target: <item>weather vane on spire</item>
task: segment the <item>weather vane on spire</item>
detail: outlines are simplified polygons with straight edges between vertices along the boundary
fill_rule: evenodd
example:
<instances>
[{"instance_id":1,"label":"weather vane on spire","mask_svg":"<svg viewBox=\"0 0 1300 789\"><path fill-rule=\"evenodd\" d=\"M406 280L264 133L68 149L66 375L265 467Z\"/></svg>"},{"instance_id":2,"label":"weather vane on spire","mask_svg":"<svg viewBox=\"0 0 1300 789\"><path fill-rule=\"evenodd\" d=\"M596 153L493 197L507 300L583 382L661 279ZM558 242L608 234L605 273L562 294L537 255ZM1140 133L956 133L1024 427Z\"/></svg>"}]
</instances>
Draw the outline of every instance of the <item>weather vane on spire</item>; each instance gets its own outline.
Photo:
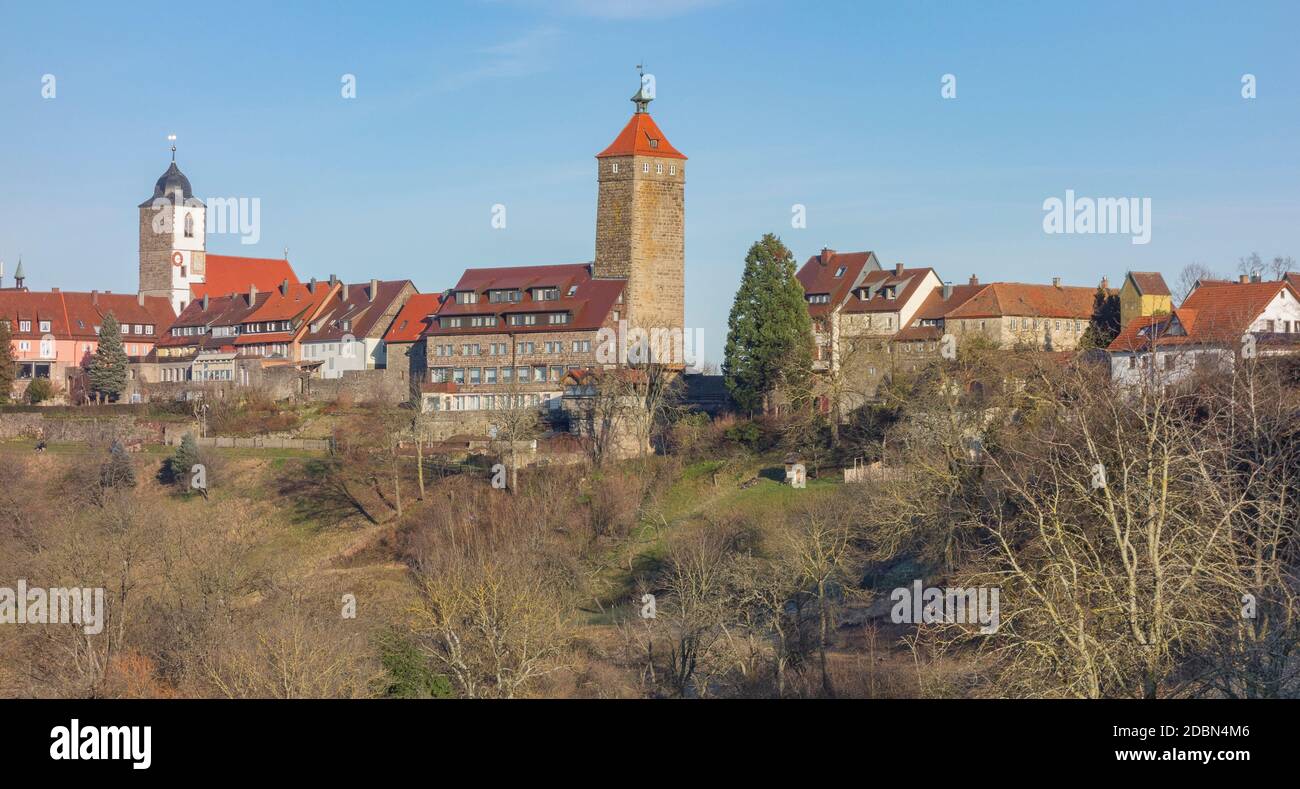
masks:
<instances>
[{"instance_id":1,"label":"weather vane on spire","mask_svg":"<svg viewBox=\"0 0 1300 789\"><path fill-rule=\"evenodd\" d=\"M655 97L655 79L653 75L649 74L644 71L644 63L638 63L637 68L640 80L640 86L638 91L631 99L636 106L636 113L644 113L648 111L648 105Z\"/></svg>"},{"instance_id":2,"label":"weather vane on spire","mask_svg":"<svg viewBox=\"0 0 1300 789\"><path fill-rule=\"evenodd\" d=\"M177 138L176 134L169 134L167 138L171 143L170 149L172 154L172 162L175 163L176 154L177 148L175 143Z\"/></svg>"}]
</instances>

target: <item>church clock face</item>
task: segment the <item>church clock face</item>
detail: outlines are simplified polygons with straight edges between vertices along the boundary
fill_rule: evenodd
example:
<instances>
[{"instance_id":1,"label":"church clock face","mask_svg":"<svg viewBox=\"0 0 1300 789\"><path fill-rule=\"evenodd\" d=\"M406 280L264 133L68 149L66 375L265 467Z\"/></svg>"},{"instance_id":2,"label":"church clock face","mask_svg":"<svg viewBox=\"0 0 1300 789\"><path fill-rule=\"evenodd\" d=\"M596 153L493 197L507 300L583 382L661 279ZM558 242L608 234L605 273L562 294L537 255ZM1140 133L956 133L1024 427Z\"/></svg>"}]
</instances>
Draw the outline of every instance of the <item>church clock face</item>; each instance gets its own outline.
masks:
<instances>
[{"instance_id":1,"label":"church clock face","mask_svg":"<svg viewBox=\"0 0 1300 789\"><path fill-rule=\"evenodd\" d=\"M172 262L173 266L178 267L182 266L184 262L184 257L183 253L179 251L174 251L172 257Z\"/></svg>"}]
</instances>

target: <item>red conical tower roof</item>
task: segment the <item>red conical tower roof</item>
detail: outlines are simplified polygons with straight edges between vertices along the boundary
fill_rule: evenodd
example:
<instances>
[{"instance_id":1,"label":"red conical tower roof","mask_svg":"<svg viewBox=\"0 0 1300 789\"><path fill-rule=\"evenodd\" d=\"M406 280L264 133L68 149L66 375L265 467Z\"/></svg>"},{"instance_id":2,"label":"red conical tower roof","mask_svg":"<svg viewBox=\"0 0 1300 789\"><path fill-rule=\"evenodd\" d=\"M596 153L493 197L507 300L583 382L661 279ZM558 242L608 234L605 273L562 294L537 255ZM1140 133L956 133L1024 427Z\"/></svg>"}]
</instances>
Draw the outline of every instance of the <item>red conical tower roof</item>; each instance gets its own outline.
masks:
<instances>
[{"instance_id":1,"label":"red conical tower roof","mask_svg":"<svg viewBox=\"0 0 1300 789\"><path fill-rule=\"evenodd\" d=\"M686 159L687 157L674 148L667 140L648 112L636 112L617 137L607 148L597 155L597 158L619 156L640 155L667 158Z\"/></svg>"}]
</instances>

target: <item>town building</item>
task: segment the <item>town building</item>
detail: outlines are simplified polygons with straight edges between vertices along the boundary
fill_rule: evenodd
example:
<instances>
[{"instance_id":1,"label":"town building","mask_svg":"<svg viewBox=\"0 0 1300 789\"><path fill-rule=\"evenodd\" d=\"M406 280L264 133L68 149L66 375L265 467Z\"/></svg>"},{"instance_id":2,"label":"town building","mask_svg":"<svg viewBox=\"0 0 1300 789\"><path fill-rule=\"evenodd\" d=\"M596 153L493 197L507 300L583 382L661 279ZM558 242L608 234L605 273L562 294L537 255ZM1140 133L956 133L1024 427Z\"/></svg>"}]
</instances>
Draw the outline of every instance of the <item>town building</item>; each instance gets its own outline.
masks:
<instances>
[{"instance_id":1,"label":"town building","mask_svg":"<svg viewBox=\"0 0 1300 789\"><path fill-rule=\"evenodd\" d=\"M612 346L623 317L625 280L595 278L590 264L468 269L444 298L423 338L427 379L423 388L423 409L429 411L462 411L495 410L521 401L529 405L558 408L567 371L617 363L617 348ZM606 357L597 358L604 341Z\"/></svg>"},{"instance_id":2,"label":"town building","mask_svg":"<svg viewBox=\"0 0 1300 789\"><path fill-rule=\"evenodd\" d=\"M434 317L442 301L442 293L426 294L416 293L411 295L390 325L384 336L388 364L386 369L390 376L405 382L412 395L411 402L420 402L419 385L427 380L424 335L434 322Z\"/></svg>"},{"instance_id":3,"label":"town building","mask_svg":"<svg viewBox=\"0 0 1300 789\"><path fill-rule=\"evenodd\" d=\"M223 296L233 292L243 292L254 286L267 293L284 281L297 284L298 280L287 260L210 255L206 251L207 205L194 195L190 181L176 165L174 145L172 163L155 184L153 195L138 206L139 222L139 294L167 298L177 316L194 300L204 295Z\"/></svg>"},{"instance_id":4,"label":"town building","mask_svg":"<svg viewBox=\"0 0 1300 789\"><path fill-rule=\"evenodd\" d=\"M100 330L110 313L119 324L124 349L131 363L130 378L134 379L157 341L165 335L174 319L169 302L161 297L93 291L87 292L66 292L57 288L42 292L32 291L24 285L23 267L20 262L14 287L0 288L0 320L7 322L12 334L12 346L16 367L16 391L21 392L34 378L48 378L68 399L75 400L84 394L83 369L96 354Z\"/></svg>"},{"instance_id":5,"label":"town building","mask_svg":"<svg viewBox=\"0 0 1300 789\"><path fill-rule=\"evenodd\" d=\"M1076 349L1092 318L1097 287L1062 286L1058 277L1049 285L1001 282L990 283L959 306L947 312L944 317L945 333L953 335L959 348L965 342L980 341L997 348L1050 351L1068 351Z\"/></svg>"},{"instance_id":6,"label":"town building","mask_svg":"<svg viewBox=\"0 0 1300 789\"><path fill-rule=\"evenodd\" d=\"M301 341L301 366L316 373L322 379L340 379L346 371L386 370L388 362L385 334L404 305L417 291L411 280L381 281L373 279L363 284L342 284L327 301L319 316L313 320ZM410 364L404 356L401 361Z\"/></svg>"},{"instance_id":7,"label":"town building","mask_svg":"<svg viewBox=\"0 0 1300 789\"><path fill-rule=\"evenodd\" d=\"M207 294L189 304L173 323L167 337L160 341L155 356L158 383L217 383L244 386L261 384L263 370L276 367L291 368L294 374L302 358L301 345L313 322L319 319L330 300L343 288L339 282L319 283L314 280L306 284L294 284L286 281L268 291L261 291L253 284L247 292L216 297Z\"/></svg>"},{"instance_id":8,"label":"town building","mask_svg":"<svg viewBox=\"0 0 1300 789\"><path fill-rule=\"evenodd\" d=\"M485 412L521 406L560 409L565 377L572 370L614 367L651 350L644 360L684 366L684 189L686 157L669 142L647 110L651 99L644 85L632 98L636 111L612 143L597 154L597 208L594 261L590 263L467 269L454 287L446 293L424 335L422 360L412 355L412 370L420 373L422 409L437 412Z\"/></svg>"},{"instance_id":9,"label":"town building","mask_svg":"<svg viewBox=\"0 0 1300 789\"><path fill-rule=\"evenodd\" d=\"M945 284L929 293L925 300L912 316L912 320L890 339L890 372L914 372L932 361L941 357L940 345L945 335L949 333L947 326L947 316L989 286L980 283L973 274L968 283L960 285Z\"/></svg>"},{"instance_id":10,"label":"town building","mask_svg":"<svg viewBox=\"0 0 1300 789\"><path fill-rule=\"evenodd\" d=\"M1169 313L1172 309L1172 295L1162 275L1156 272L1135 272L1129 271L1119 292L1121 311L1121 326L1126 326L1137 318Z\"/></svg>"},{"instance_id":11,"label":"town building","mask_svg":"<svg viewBox=\"0 0 1300 789\"><path fill-rule=\"evenodd\" d=\"M1179 383L1199 374L1231 372L1241 359L1300 352L1300 290L1288 281L1264 282L1244 276L1238 282L1204 281L1179 306L1166 313L1138 317L1126 325L1109 347L1112 380L1124 386L1154 385L1163 386Z\"/></svg>"},{"instance_id":12,"label":"town building","mask_svg":"<svg viewBox=\"0 0 1300 789\"><path fill-rule=\"evenodd\" d=\"M840 313L851 295L868 274L882 270L877 258L872 251L840 253L830 248L823 248L818 255L811 256L795 275L803 287L813 328L814 342L812 367L815 372L837 372L839 368Z\"/></svg>"}]
</instances>

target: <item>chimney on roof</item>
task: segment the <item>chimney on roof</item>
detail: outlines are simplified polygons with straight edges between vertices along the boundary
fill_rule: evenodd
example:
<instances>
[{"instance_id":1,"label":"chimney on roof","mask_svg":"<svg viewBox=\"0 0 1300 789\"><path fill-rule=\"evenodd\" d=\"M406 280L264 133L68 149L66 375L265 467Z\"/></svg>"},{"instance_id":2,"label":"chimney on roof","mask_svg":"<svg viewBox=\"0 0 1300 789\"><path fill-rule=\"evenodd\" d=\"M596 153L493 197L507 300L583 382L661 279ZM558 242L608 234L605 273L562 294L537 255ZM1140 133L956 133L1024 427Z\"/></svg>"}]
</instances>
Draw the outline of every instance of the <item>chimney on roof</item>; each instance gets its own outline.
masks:
<instances>
[{"instance_id":1,"label":"chimney on roof","mask_svg":"<svg viewBox=\"0 0 1300 789\"><path fill-rule=\"evenodd\" d=\"M258 296L258 290L255 284L250 284L249 296L248 297L250 307L255 305L257 294Z\"/></svg>"},{"instance_id":2,"label":"chimney on roof","mask_svg":"<svg viewBox=\"0 0 1300 789\"><path fill-rule=\"evenodd\" d=\"M1240 274L1238 280L1240 284L1245 284L1249 283L1250 279L1249 275L1245 274Z\"/></svg>"},{"instance_id":3,"label":"chimney on roof","mask_svg":"<svg viewBox=\"0 0 1300 789\"><path fill-rule=\"evenodd\" d=\"M1104 291L1109 291L1109 283L1107 277L1103 276L1100 282L1099 287Z\"/></svg>"},{"instance_id":4,"label":"chimney on roof","mask_svg":"<svg viewBox=\"0 0 1300 789\"><path fill-rule=\"evenodd\" d=\"M373 277L370 283L369 298L369 302L374 302L377 296L378 280Z\"/></svg>"},{"instance_id":5,"label":"chimney on roof","mask_svg":"<svg viewBox=\"0 0 1300 789\"><path fill-rule=\"evenodd\" d=\"M98 290L92 290L91 293L92 300L92 304L98 305Z\"/></svg>"},{"instance_id":6,"label":"chimney on roof","mask_svg":"<svg viewBox=\"0 0 1300 789\"><path fill-rule=\"evenodd\" d=\"M1053 287L1057 288L1061 288L1061 281L1059 276L1057 277L1053 277L1052 281Z\"/></svg>"},{"instance_id":7,"label":"chimney on roof","mask_svg":"<svg viewBox=\"0 0 1300 789\"><path fill-rule=\"evenodd\" d=\"M952 283L944 282L942 286L941 293L941 298L946 301L951 297L953 288L951 284Z\"/></svg>"},{"instance_id":8,"label":"chimney on roof","mask_svg":"<svg viewBox=\"0 0 1300 789\"><path fill-rule=\"evenodd\" d=\"M56 287L52 287L51 289L51 293L58 293L60 292L60 288Z\"/></svg>"},{"instance_id":9,"label":"chimney on roof","mask_svg":"<svg viewBox=\"0 0 1300 789\"><path fill-rule=\"evenodd\" d=\"M820 256L820 263L824 265L836 254L835 250L828 247L823 247Z\"/></svg>"},{"instance_id":10,"label":"chimney on roof","mask_svg":"<svg viewBox=\"0 0 1300 789\"><path fill-rule=\"evenodd\" d=\"M974 286L978 285L979 283L978 279L977 279L976 275L972 274L969 279L969 285Z\"/></svg>"},{"instance_id":11,"label":"chimney on roof","mask_svg":"<svg viewBox=\"0 0 1300 789\"><path fill-rule=\"evenodd\" d=\"M206 312L209 308L209 294L205 293L202 300L202 311Z\"/></svg>"},{"instance_id":12,"label":"chimney on roof","mask_svg":"<svg viewBox=\"0 0 1300 789\"><path fill-rule=\"evenodd\" d=\"M280 289L282 296L287 296L287 293L289 285L289 281L286 277L283 281L280 287Z\"/></svg>"},{"instance_id":13,"label":"chimney on roof","mask_svg":"<svg viewBox=\"0 0 1300 789\"><path fill-rule=\"evenodd\" d=\"M317 281L313 276L310 281L308 287L310 293L315 294Z\"/></svg>"},{"instance_id":14,"label":"chimney on roof","mask_svg":"<svg viewBox=\"0 0 1300 789\"><path fill-rule=\"evenodd\" d=\"M897 262L895 268L895 276L902 276L904 265L902 262Z\"/></svg>"},{"instance_id":15,"label":"chimney on roof","mask_svg":"<svg viewBox=\"0 0 1300 789\"><path fill-rule=\"evenodd\" d=\"M143 307L145 301L145 297L143 292L139 292L137 296L137 302L138 306Z\"/></svg>"},{"instance_id":16,"label":"chimney on roof","mask_svg":"<svg viewBox=\"0 0 1300 789\"><path fill-rule=\"evenodd\" d=\"M335 274L331 274L329 280L331 287L337 283L337 278Z\"/></svg>"},{"instance_id":17,"label":"chimney on roof","mask_svg":"<svg viewBox=\"0 0 1300 789\"><path fill-rule=\"evenodd\" d=\"M342 300L347 301L349 297L349 291L350 289L348 283L343 283L342 288Z\"/></svg>"}]
</instances>

